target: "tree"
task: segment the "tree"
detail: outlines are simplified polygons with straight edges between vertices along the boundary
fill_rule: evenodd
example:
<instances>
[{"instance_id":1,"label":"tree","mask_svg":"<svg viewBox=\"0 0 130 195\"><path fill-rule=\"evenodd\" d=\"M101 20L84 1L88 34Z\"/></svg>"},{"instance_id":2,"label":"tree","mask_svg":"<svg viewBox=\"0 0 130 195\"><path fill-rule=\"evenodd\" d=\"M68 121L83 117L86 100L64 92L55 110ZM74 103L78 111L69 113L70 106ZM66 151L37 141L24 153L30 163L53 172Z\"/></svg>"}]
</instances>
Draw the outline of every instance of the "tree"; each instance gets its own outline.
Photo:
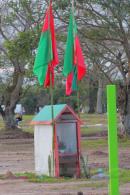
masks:
<instances>
[{"instance_id":1,"label":"tree","mask_svg":"<svg viewBox=\"0 0 130 195\"><path fill-rule=\"evenodd\" d=\"M14 0L3 1L1 7L1 17L0 15L1 23L0 29L1 43L0 48L1 52L0 67L1 71L7 70L6 71L7 74L0 78L2 83L1 85L3 90L0 96L0 112L3 118L5 125L5 130L12 130L16 128L15 120L14 115L14 110L17 103L20 99L22 95L22 89L24 85L29 82L32 74L30 70L32 69L33 56L34 55L39 31L39 25L34 25L41 19L41 15L44 11L44 8L38 7L40 2L41 1L34 1L26 0L20 1L21 0L12 1ZM4 105L5 109L2 108L2 105Z\"/></svg>"},{"instance_id":2,"label":"tree","mask_svg":"<svg viewBox=\"0 0 130 195\"><path fill-rule=\"evenodd\" d=\"M116 83L118 86L118 106L122 121L126 132L130 135L130 1L114 0L88 0L87 2L84 0L77 0L75 3L76 17L79 34L87 63L92 65L91 70L98 70L101 75L103 74L106 83ZM22 84L27 73L27 77L31 75L28 70L31 69L33 58L39 37L39 27L41 23L41 19L46 6L47 1L34 1L26 0L20 1L21 0L13 1L9 1L4 1L1 10L2 10L0 34L2 38L2 43L0 48L2 52L0 66L2 67L13 67L13 71L12 75L8 75L4 92L0 99L1 101L0 105L5 104L6 110L4 112L0 106L0 111L6 122L9 115L12 116L10 121L13 121L13 112L14 106L19 99L22 93ZM63 59L63 53L66 40L66 34L69 17L70 12L69 12L71 4L69 4L67 0L53 2L55 20L56 18L56 26L58 45L61 62ZM98 76L94 83L97 87ZM20 52L23 52L22 56ZM4 122L10 125L10 123ZM39 24L35 26L36 23ZM18 49L15 48L16 45Z\"/></svg>"},{"instance_id":3,"label":"tree","mask_svg":"<svg viewBox=\"0 0 130 195\"><path fill-rule=\"evenodd\" d=\"M84 13L88 13L85 22L87 28L89 25L89 30L83 33L85 37L90 39L94 45L99 54L100 58L106 60L106 69L104 72L114 84L116 80L120 78L118 98L119 102L119 111L121 116L123 116L124 124L126 132L130 135L130 32L130 1L113 0L105 1L104 0L98 1L92 0L94 1L90 1L85 5L84 5L86 9ZM77 5L82 7L83 5Z\"/></svg>"},{"instance_id":4,"label":"tree","mask_svg":"<svg viewBox=\"0 0 130 195\"><path fill-rule=\"evenodd\" d=\"M83 47L87 57L93 64L93 67L98 67L101 73L105 75L107 83L117 83L117 80L121 80L118 83L118 104L119 112L121 116L122 122L127 133L130 134L130 1L114 0L88 0L87 2L84 0L77 0L75 4L76 16L77 21L80 33L80 37L82 40ZM63 18L67 17L67 12L65 10L62 14ZM58 7L60 9L64 10L64 5ZM59 11L57 11L60 19L60 15L61 16ZM66 23L67 22L63 19L62 22Z\"/></svg>"}]
</instances>

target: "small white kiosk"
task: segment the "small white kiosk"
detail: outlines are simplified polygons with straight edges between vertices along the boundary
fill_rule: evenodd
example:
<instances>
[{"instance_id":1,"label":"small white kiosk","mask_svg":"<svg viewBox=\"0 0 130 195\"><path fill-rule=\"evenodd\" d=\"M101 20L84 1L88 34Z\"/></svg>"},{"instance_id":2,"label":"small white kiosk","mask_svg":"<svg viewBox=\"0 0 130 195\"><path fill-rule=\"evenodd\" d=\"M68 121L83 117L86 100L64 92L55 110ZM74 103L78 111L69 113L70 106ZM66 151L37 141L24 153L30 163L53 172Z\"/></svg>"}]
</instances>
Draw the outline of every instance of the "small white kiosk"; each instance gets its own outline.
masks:
<instances>
[{"instance_id":1,"label":"small white kiosk","mask_svg":"<svg viewBox=\"0 0 130 195\"><path fill-rule=\"evenodd\" d=\"M35 170L37 174L42 175L54 176L58 177L61 176L71 176L69 177L75 176L79 177L80 175L80 119L75 113L68 105L64 104L59 104L61 105L54 105L53 108L54 115L53 122L52 121L52 107L49 105L44 107L35 117L32 121L31 124L33 124L35 128L34 133L34 139L35 159Z\"/></svg>"}]
</instances>

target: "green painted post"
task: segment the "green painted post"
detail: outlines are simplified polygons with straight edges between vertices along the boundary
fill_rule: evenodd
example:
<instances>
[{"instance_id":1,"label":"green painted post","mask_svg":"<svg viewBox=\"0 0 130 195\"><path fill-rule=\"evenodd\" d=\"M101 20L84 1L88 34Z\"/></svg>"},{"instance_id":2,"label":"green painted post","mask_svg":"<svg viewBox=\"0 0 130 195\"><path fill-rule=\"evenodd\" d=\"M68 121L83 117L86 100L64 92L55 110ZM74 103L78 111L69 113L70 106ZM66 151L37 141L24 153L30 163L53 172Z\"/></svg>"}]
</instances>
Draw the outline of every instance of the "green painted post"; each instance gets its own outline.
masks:
<instances>
[{"instance_id":1,"label":"green painted post","mask_svg":"<svg viewBox=\"0 0 130 195\"><path fill-rule=\"evenodd\" d=\"M109 156L109 195L119 195L119 178L118 161L118 148L117 131L117 119L116 102L116 89L115 85L108 85L107 88L107 104L108 122L108 138Z\"/></svg>"}]
</instances>

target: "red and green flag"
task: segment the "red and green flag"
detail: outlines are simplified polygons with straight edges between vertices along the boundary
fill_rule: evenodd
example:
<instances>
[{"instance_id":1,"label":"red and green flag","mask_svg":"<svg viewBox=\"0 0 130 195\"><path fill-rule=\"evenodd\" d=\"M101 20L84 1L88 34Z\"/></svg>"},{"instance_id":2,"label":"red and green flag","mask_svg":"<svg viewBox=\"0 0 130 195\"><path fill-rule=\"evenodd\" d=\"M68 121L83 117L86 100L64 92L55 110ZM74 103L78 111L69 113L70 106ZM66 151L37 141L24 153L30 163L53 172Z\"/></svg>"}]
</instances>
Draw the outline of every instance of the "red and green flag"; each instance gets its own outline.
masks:
<instances>
[{"instance_id":1,"label":"red and green flag","mask_svg":"<svg viewBox=\"0 0 130 195\"><path fill-rule=\"evenodd\" d=\"M70 16L70 20L69 23L67 40L66 49L64 58L64 62L63 73L66 78L66 95L69 95L73 92L71 91L77 90L77 82L81 80L85 76L86 72L86 66L85 64L83 55L82 50L81 48L79 39L77 33L77 28L75 20L73 14L71 12Z\"/></svg>"},{"instance_id":2,"label":"red and green flag","mask_svg":"<svg viewBox=\"0 0 130 195\"><path fill-rule=\"evenodd\" d=\"M56 45L55 33L54 24L54 20L52 11L52 7L51 2L46 12L44 23L43 28L42 26L42 31L38 47L33 70L34 73L38 78L39 83L42 87L42 84L45 88L50 86L51 83L51 81L53 86L54 84L54 68L59 62L57 50ZM52 78L52 81L51 80Z\"/></svg>"}]
</instances>

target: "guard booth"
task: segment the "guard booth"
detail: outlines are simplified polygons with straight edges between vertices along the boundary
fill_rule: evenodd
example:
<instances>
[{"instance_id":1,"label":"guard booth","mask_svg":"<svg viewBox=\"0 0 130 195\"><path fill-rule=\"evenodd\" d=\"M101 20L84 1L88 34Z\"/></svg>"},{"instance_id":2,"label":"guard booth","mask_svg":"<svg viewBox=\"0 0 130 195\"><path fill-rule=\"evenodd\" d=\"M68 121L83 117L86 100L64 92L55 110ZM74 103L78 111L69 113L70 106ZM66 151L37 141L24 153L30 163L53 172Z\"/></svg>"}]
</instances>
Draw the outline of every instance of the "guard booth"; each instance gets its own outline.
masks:
<instances>
[{"instance_id":1,"label":"guard booth","mask_svg":"<svg viewBox=\"0 0 130 195\"><path fill-rule=\"evenodd\" d=\"M34 125L34 143L35 163L35 168L36 174L42 175L55 176L57 177L62 176L66 176L71 177L75 176L79 177L80 175L80 120L79 118L73 110L68 105L64 104L59 104L61 105L54 105L53 108L54 117L53 118L53 123L52 120L52 106L49 105L44 107L34 118L31 123L32 124Z\"/></svg>"}]
</instances>

